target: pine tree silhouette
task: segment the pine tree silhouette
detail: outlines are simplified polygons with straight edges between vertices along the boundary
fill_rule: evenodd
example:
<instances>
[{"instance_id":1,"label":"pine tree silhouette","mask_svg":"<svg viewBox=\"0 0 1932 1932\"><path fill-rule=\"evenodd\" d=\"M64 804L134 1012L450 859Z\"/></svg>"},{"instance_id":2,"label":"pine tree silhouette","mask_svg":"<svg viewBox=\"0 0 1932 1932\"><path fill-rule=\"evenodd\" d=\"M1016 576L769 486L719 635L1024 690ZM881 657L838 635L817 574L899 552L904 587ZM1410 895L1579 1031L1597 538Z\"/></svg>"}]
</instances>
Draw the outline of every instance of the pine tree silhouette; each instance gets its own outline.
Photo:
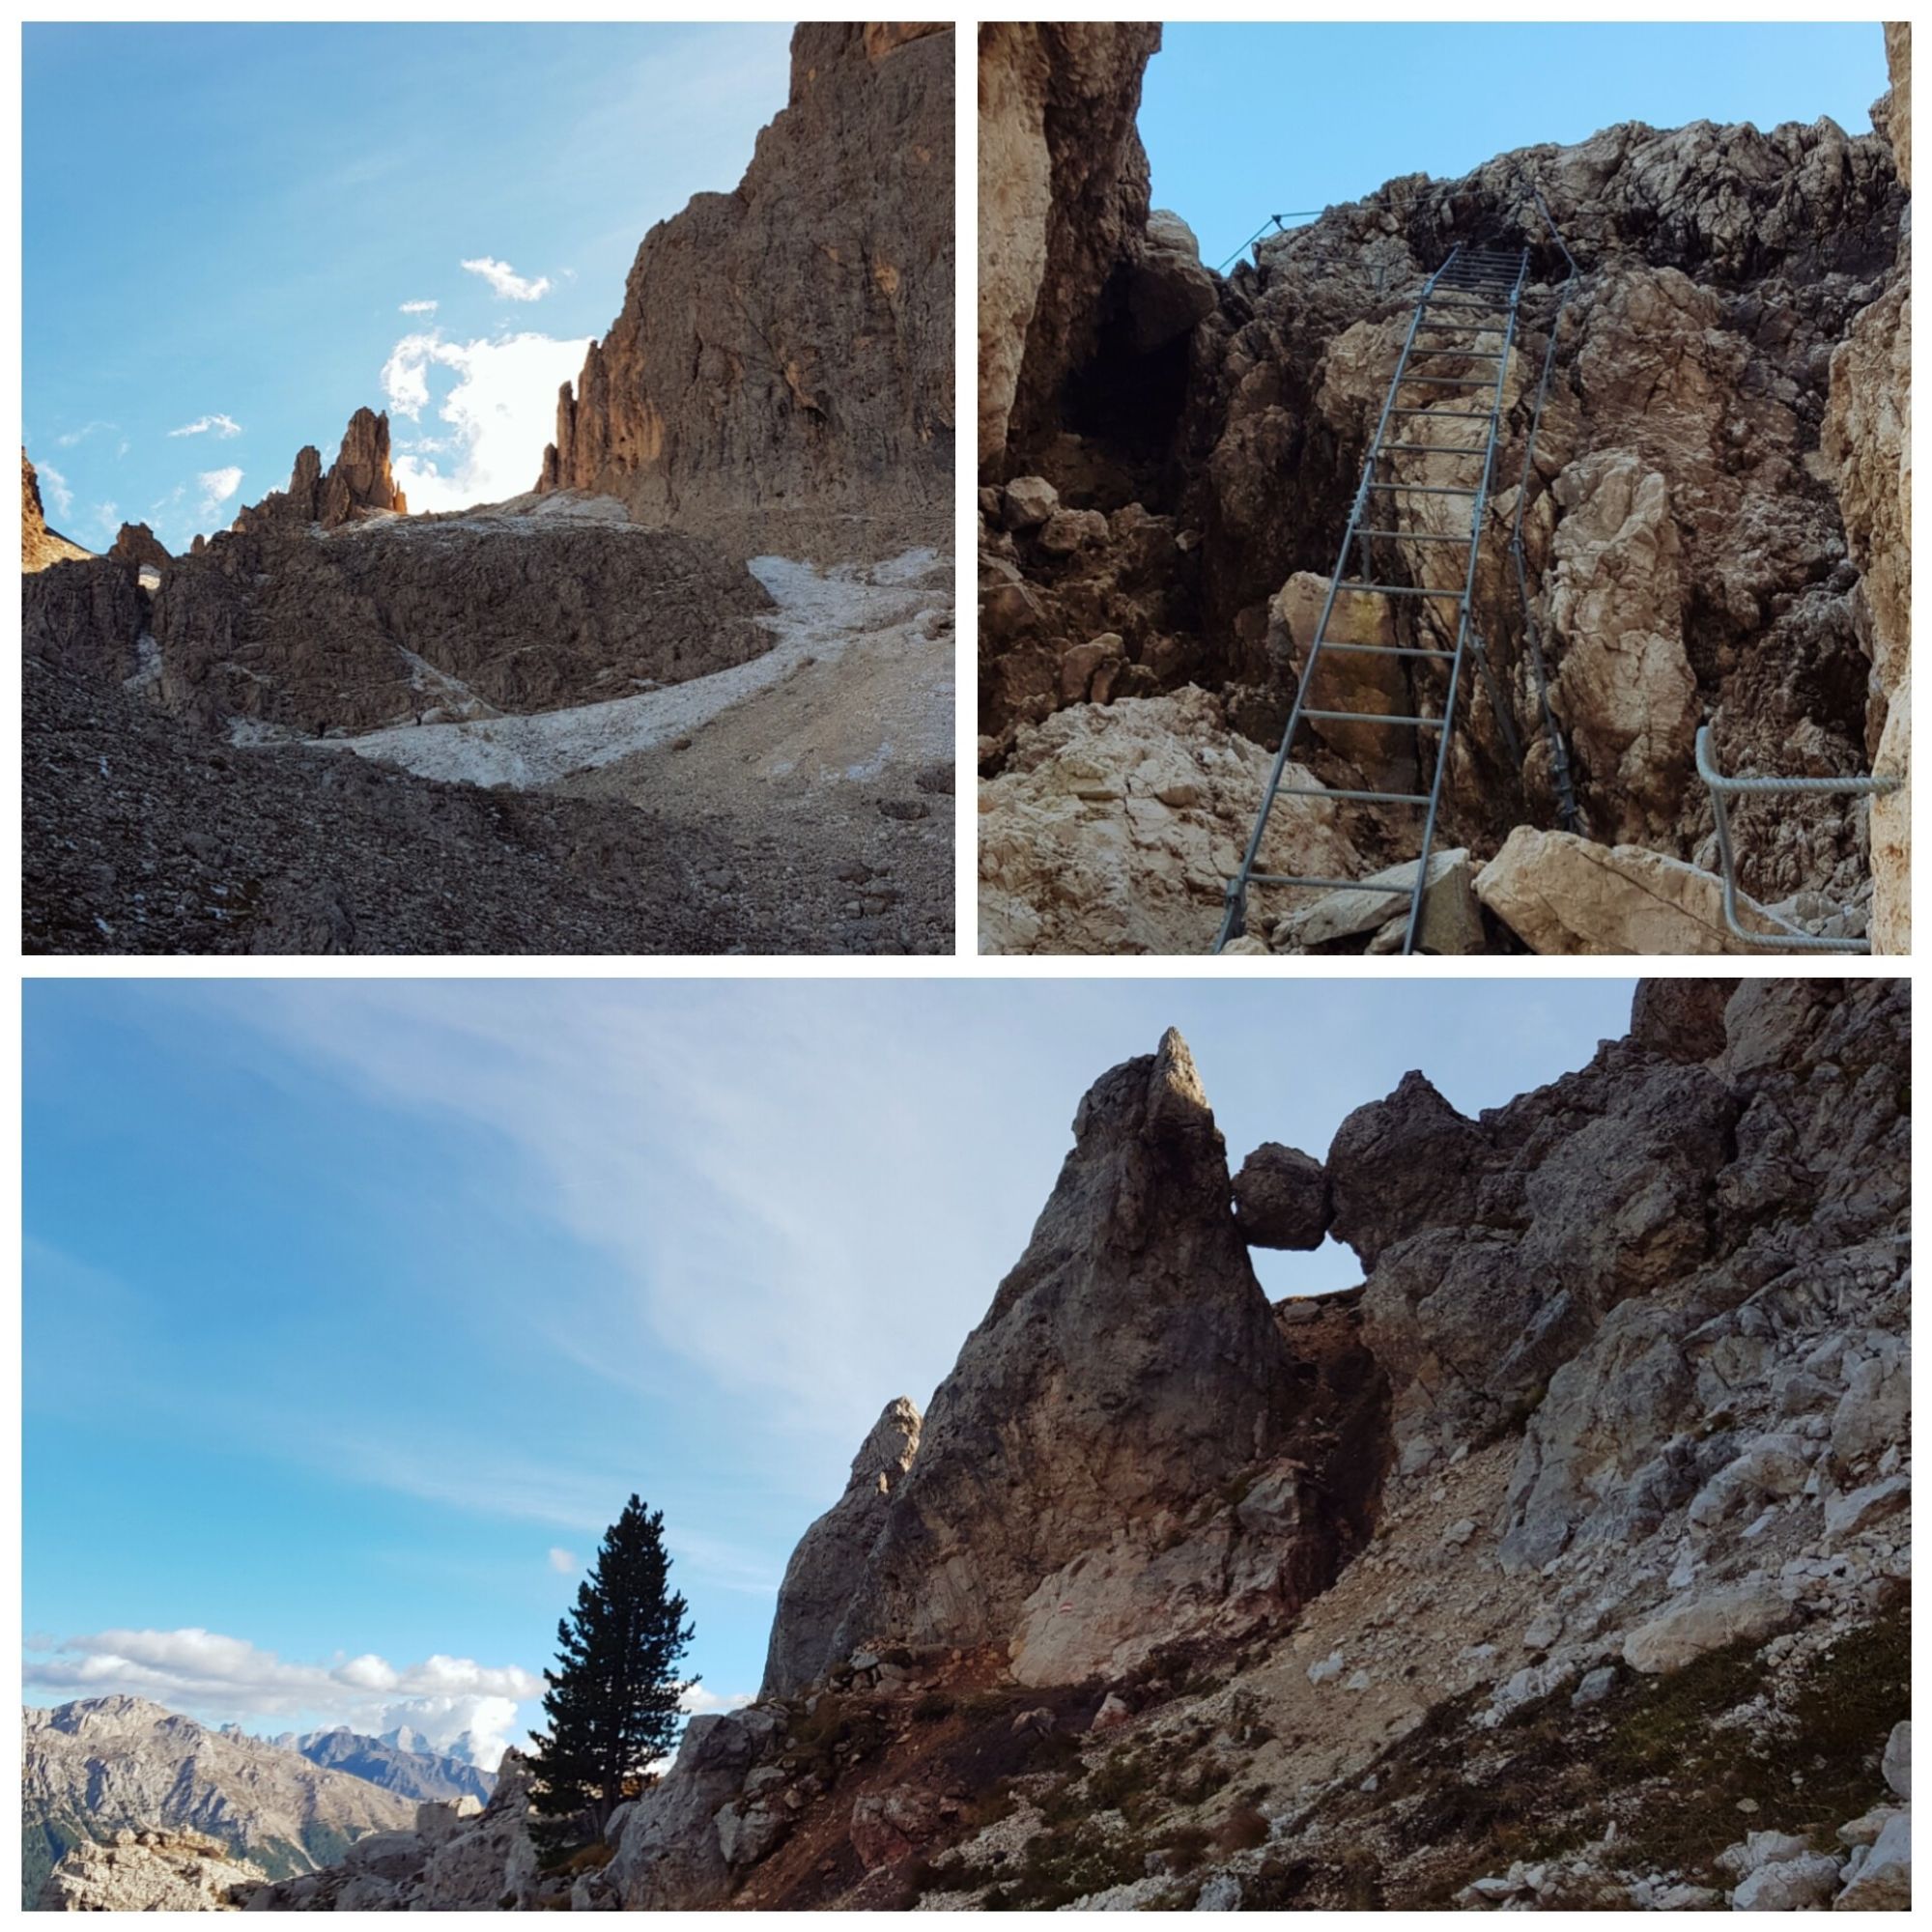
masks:
<instances>
[{"instance_id":1,"label":"pine tree silhouette","mask_svg":"<svg viewBox=\"0 0 1932 1932\"><path fill-rule=\"evenodd\" d=\"M668 1754L681 1727L680 1697L700 1680L679 1678L676 1668L694 1634L686 1601L669 1587L669 1559L663 1546L663 1512L648 1511L635 1493L602 1541L588 1578L580 1585L575 1607L558 1625L558 1668L546 1671L548 1736L533 1733L534 1808L547 1819L561 1820L588 1812L597 1833L652 1763Z\"/></svg>"}]
</instances>

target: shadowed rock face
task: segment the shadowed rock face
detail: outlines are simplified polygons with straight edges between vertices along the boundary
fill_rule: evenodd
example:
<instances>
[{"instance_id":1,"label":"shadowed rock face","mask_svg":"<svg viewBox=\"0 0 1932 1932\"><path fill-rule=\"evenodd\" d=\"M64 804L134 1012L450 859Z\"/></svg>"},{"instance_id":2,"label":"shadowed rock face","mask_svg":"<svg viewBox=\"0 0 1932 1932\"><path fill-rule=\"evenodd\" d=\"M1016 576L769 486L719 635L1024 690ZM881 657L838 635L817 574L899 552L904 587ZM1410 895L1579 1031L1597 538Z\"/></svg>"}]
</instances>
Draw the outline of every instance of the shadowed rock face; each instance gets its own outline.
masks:
<instances>
[{"instance_id":1,"label":"shadowed rock face","mask_svg":"<svg viewBox=\"0 0 1932 1932\"><path fill-rule=\"evenodd\" d=\"M215 724L244 717L313 735L396 724L528 712L632 695L646 683L668 684L737 665L769 649L771 635L752 620L772 601L744 566L697 537L624 525L504 518L473 528L463 520L400 519L337 528L252 512L198 554L172 563L154 601L153 631L161 647L160 695L165 704Z\"/></svg>"},{"instance_id":2,"label":"shadowed rock face","mask_svg":"<svg viewBox=\"0 0 1932 1932\"><path fill-rule=\"evenodd\" d=\"M158 569L166 566L171 560L170 554L146 523L130 524L123 523L109 553L115 559L137 570L144 565Z\"/></svg>"},{"instance_id":3,"label":"shadowed rock face","mask_svg":"<svg viewBox=\"0 0 1932 1932\"><path fill-rule=\"evenodd\" d=\"M733 194L702 194L643 240L617 321L560 397L556 441L545 455L539 490L575 489L621 496L641 520L704 528L757 513L900 521L908 511L949 500L953 427L952 30L941 22L884 28L815 22L794 32L790 104L761 134L753 161Z\"/></svg>"}]
</instances>

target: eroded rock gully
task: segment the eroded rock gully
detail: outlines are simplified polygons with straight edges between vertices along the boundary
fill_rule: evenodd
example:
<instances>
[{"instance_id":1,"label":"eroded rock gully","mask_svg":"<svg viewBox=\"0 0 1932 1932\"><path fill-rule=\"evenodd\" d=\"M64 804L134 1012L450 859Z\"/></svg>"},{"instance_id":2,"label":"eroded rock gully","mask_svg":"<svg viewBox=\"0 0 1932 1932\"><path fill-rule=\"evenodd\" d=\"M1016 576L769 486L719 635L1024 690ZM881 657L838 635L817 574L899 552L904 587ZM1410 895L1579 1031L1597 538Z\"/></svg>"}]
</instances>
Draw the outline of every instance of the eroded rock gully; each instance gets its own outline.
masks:
<instances>
[{"instance_id":1,"label":"eroded rock gully","mask_svg":"<svg viewBox=\"0 0 1932 1932\"><path fill-rule=\"evenodd\" d=\"M1438 841L1489 862L1516 825L1553 826L1554 799L1506 545L1561 264L1531 196L1539 186L1583 270L1565 308L1523 514L1525 552L1588 838L1710 869L1716 859L1709 801L1691 767L1696 726L1710 722L1725 769L1815 776L1906 769L1909 483L1909 29L1886 29L1895 86L1863 137L1833 126L1609 128L1580 145L1507 154L1456 183L1410 176L1267 242L1225 279L1202 268L1184 223L1148 207L1147 164L1132 124L1153 28L1012 25L983 29L981 43L980 706L985 945L1001 951L1205 951L1260 796L1260 781L1215 784L1250 745L1277 743L1360 467L1421 279L1458 243L1530 247L1532 260L1477 603L1526 763L1517 769L1485 696L1463 698ZM1746 891L1817 930L1872 934L1880 951L1905 950L1904 792L1878 806L1841 799L1747 801L1735 815ZM1277 812L1281 866L1322 873L1321 841L1346 840L1369 869L1414 854L1407 816L1290 800ZM1094 713L1187 696L1205 692L1214 717L1176 724L1172 763L1201 775L1200 796L1168 799L1116 760ZM1297 739L1297 753L1325 784L1367 789L1400 782L1398 735L1340 724ZM1360 657L1369 669L1328 708L1408 714L1439 705L1441 669ZM1499 882L1473 932L1491 949L1580 950L1572 921L1512 928ZM1650 897L1644 880L1615 867L1583 875L1600 903L1575 923L1613 926ZM1396 642L1442 644L1426 599L1392 618L1356 605ZM1406 456L1400 478L1422 485L1467 480L1449 458ZM1694 916L1666 936L1673 951L1735 946ZM1124 934L1115 908L1122 898L1168 904ZM1399 568L1419 583L1439 555L1406 542ZM1431 440L1454 444L1470 426L1442 420ZM1299 946L1266 921L1263 943Z\"/></svg>"},{"instance_id":2,"label":"eroded rock gully","mask_svg":"<svg viewBox=\"0 0 1932 1932\"><path fill-rule=\"evenodd\" d=\"M674 1769L612 1824L613 1856L574 1902L631 1906L1296 1905L1752 1905L1795 1888L1816 1902L1897 1900L1909 1879L1902 1591L1909 1565L1908 989L1896 980L1697 980L1643 985L1628 1031L1574 1074L1472 1119L1417 1073L1343 1122L1323 1158L1268 1143L1231 1179L1221 1136L1180 1037L1102 1076L1077 1110L1073 1146L1028 1247L924 1414L895 1401L866 1439L842 1499L803 1538L781 1591L761 1701L742 1713L693 1720ZM1248 1240L1306 1247L1329 1234L1356 1250L1362 1288L1269 1306L1246 1260Z\"/></svg>"}]
</instances>

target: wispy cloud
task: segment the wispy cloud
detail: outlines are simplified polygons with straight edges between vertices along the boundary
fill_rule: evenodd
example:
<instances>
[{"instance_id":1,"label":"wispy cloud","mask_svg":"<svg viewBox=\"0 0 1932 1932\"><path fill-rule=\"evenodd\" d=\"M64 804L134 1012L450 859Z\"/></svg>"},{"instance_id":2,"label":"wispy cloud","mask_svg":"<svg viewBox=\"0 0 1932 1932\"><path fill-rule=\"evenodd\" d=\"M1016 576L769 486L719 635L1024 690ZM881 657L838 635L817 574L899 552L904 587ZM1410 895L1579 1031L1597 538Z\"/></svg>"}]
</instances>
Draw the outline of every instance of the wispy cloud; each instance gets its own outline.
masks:
<instances>
[{"instance_id":1,"label":"wispy cloud","mask_svg":"<svg viewBox=\"0 0 1932 1932\"><path fill-rule=\"evenodd\" d=\"M240 467L230 466L199 473L202 494L199 505L199 514L204 517L212 517L221 514L224 505L233 499L239 490L243 472Z\"/></svg>"},{"instance_id":2,"label":"wispy cloud","mask_svg":"<svg viewBox=\"0 0 1932 1932\"><path fill-rule=\"evenodd\" d=\"M56 446L63 448L76 447L97 433L117 430L118 424L98 420L92 420L76 429L63 433L54 439Z\"/></svg>"},{"instance_id":3,"label":"wispy cloud","mask_svg":"<svg viewBox=\"0 0 1932 1932\"><path fill-rule=\"evenodd\" d=\"M440 303L434 299L417 299L405 301L399 304L400 312L407 315L431 315L437 312Z\"/></svg>"},{"instance_id":4,"label":"wispy cloud","mask_svg":"<svg viewBox=\"0 0 1932 1932\"><path fill-rule=\"evenodd\" d=\"M71 515L74 504L72 489L64 473L50 463L41 462L35 466L43 497L62 518Z\"/></svg>"},{"instance_id":5,"label":"wispy cloud","mask_svg":"<svg viewBox=\"0 0 1932 1932\"><path fill-rule=\"evenodd\" d=\"M242 427L226 413L213 413L203 415L191 422L168 432L169 438L186 438L210 434L220 440L228 440L242 434Z\"/></svg>"},{"instance_id":6,"label":"wispy cloud","mask_svg":"<svg viewBox=\"0 0 1932 1932\"><path fill-rule=\"evenodd\" d=\"M579 1560L571 1550L553 1546L548 1552L548 1562L551 1569L559 1575L570 1576L576 1574L579 1567Z\"/></svg>"},{"instance_id":7,"label":"wispy cloud","mask_svg":"<svg viewBox=\"0 0 1932 1932\"><path fill-rule=\"evenodd\" d=\"M463 270L484 278L500 298L528 302L542 298L554 285L546 275L530 280L517 274L508 263L487 256L464 260L460 265Z\"/></svg>"},{"instance_id":8,"label":"wispy cloud","mask_svg":"<svg viewBox=\"0 0 1932 1932\"><path fill-rule=\"evenodd\" d=\"M378 1655L338 1653L324 1662L293 1662L243 1639L193 1627L169 1631L111 1629L45 1643L22 1661L26 1687L60 1700L118 1694L139 1696L212 1721L235 1721L250 1727L270 1719L307 1719L377 1733L407 1723L440 1747L469 1734L480 1763L493 1768L516 1724L519 1705L541 1694L542 1679L518 1665L485 1666L472 1660L437 1654L398 1667Z\"/></svg>"}]
</instances>

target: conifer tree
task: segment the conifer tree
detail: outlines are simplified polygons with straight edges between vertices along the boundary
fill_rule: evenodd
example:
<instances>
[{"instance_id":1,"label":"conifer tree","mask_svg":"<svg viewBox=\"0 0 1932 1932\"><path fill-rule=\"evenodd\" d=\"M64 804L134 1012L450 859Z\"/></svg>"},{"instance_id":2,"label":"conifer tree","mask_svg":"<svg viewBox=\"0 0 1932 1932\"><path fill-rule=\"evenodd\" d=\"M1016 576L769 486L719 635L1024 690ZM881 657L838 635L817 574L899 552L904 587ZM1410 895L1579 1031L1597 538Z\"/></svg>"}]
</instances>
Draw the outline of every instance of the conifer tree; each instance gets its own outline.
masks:
<instances>
[{"instance_id":1,"label":"conifer tree","mask_svg":"<svg viewBox=\"0 0 1932 1932\"><path fill-rule=\"evenodd\" d=\"M679 1731L681 1695L699 1680L679 1678L676 1668L694 1634L685 1600L668 1586L669 1560L663 1545L663 1512L647 1510L634 1493L616 1523L606 1532L588 1578L580 1585L575 1606L558 1627L558 1668L546 1671L548 1736L533 1734L534 1808L554 1820L588 1810L599 1833L626 1793L627 1782L639 1778L652 1762L668 1754Z\"/></svg>"}]
</instances>

